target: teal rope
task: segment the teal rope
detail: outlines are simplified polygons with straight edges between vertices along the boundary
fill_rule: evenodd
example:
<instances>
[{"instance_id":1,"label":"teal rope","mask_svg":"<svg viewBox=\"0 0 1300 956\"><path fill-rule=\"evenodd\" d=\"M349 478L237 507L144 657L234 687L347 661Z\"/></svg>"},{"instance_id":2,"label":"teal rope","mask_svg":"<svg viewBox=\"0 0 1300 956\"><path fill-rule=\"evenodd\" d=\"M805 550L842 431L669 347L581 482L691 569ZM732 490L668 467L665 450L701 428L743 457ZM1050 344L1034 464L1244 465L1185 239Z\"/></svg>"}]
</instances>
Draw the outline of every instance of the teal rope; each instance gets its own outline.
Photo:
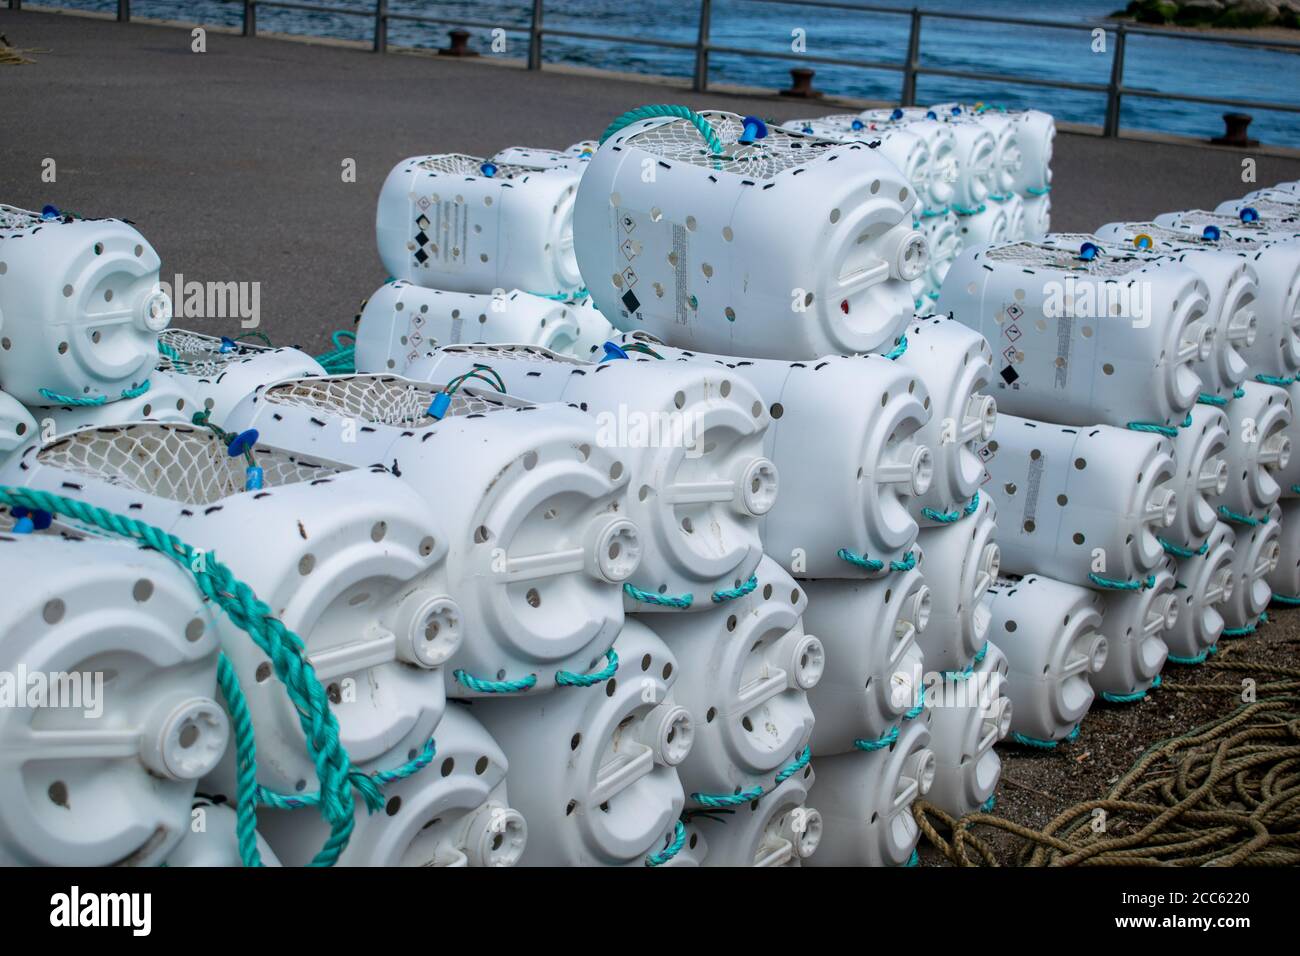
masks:
<instances>
[{"instance_id":1,"label":"teal rope","mask_svg":"<svg viewBox=\"0 0 1300 956\"><path fill-rule=\"evenodd\" d=\"M615 675L619 666L619 659L615 650L612 646L604 653L608 664L595 674L582 675L563 670L558 671L555 679L558 686L570 686L589 687L607 680Z\"/></svg>"},{"instance_id":2,"label":"teal rope","mask_svg":"<svg viewBox=\"0 0 1300 956\"><path fill-rule=\"evenodd\" d=\"M960 671L947 671L943 672L945 678L952 680L961 681L969 679L973 674L976 667L981 664L987 655L990 646L987 640L979 651L974 655L970 664Z\"/></svg>"},{"instance_id":3,"label":"teal rope","mask_svg":"<svg viewBox=\"0 0 1300 956\"><path fill-rule=\"evenodd\" d=\"M745 596L754 591L759 583L756 575L752 575L749 580L739 587L723 590L715 591L711 597L713 603L718 604Z\"/></svg>"},{"instance_id":4,"label":"teal rope","mask_svg":"<svg viewBox=\"0 0 1300 956\"><path fill-rule=\"evenodd\" d=\"M45 399L57 405L76 407L99 407L108 403L108 398L102 395L91 398L77 398L63 395L42 387L38 392ZM151 384L150 380L146 379L138 386L126 389L121 392L118 400L129 400L139 397L149 391Z\"/></svg>"},{"instance_id":5,"label":"teal rope","mask_svg":"<svg viewBox=\"0 0 1300 956\"><path fill-rule=\"evenodd\" d=\"M918 718L924 711L924 688L918 688L917 699L917 704L902 715L902 720L908 721Z\"/></svg>"},{"instance_id":6,"label":"teal rope","mask_svg":"<svg viewBox=\"0 0 1300 956\"><path fill-rule=\"evenodd\" d=\"M625 594L637 601L658 606L671 607L681 609L689 608L693 602L693 595L688 593L680 596L664 595L643 590L625 582L622 588Z\"/></svg>"},{"instance_id":7,"label":"teal rope","mask_svg":"<svg viewBox=\"0 0 1300 956\"><path fill-rule=\"evenodd\" d=\"M712 125L704 117L685 106L664 104L644 106L625 112L608 125L598 141L602 144L609 138L627 126L645 119L660 117L672 117L684 119L691 123L704 139L713 155L721 155L726 151Z\"/></svg>"},{"instance_id":8,"label":"teal rope","mask_svg":"<svg viewBox=\"0 0 1300 956\"><path fill-rule=\"evenodd\" d=\"M847 549L842 549L837 550L837 556L848 563L872 572L878 572L884 569L885 565L883 561L862 555L858 555ZM901 560L889 561L889 571L904 572L913 569L916 565L916 560L914 552L908 551Z\"/></svg>"},{"instance_id":9,"label":"teal rope","mask_svg":"<svg viewBox=\"0 0 1300 956\"><path fill-rule=\"evenodd\" d=\"M922 509L922 513L926 518L943 523L952 523L971 515L978 509L979 495L978 490L969 503L961 509L950 512L939 512L929 507Z\"/></svg>"},{"instance_id":10,"label":"teal rope","mask_svg":"<svg viewBox=\"0 0 1300 956\"><path fill-rule=\"evenodd\" d=\"M1184 559L1202 555L1208 552L1209 543L1207 539L1198 549L1194 550L1175 545L1162 538L1156 537L1165 552L1175 557Z\"/></svg>"},{"instance_id":11,"label":"teal rope","mask_svg":"<svg viewBox=\"0 0 1300 956\"><path fill-rule=\"evenodd\" d=\"M589 295L589 291L585 286L581 286L576 290L569 292L562 291L553 293L529 292L528 294L538 297L554 301L565 302L573 302L584 298Z\"/></svg>"},{"instance_id":12,"label":"teal rope","mask_svg":"<svg viewBox=\"0 0 1300 956\"><path fill-rule=\"evenodd\" d=\"M956 204L951 205L952 210L959 216L963 217L967 217L983 213L987 208L986 204L982 203L974 209Z\"/></svg>"},{"instance_id":13,"label":"teal rope","mask_svg":"<svg viewBox=\"0 0 1300 956\"><path fill-rule=\"evenodd\" d=\"M923 209L921 216L923 219L936 217L946 215L949 211L949 206L944 206L937 209Z\"/></svg>"},{"instance_id":14,"label":"teal rope","mask_svg":"<svg viewBox=\"0 0 1300 956\"><path fill-rule=\"evenodd\" d=\"M1115 694L1108 692L1102 692L1101 697L1106 701L1112 703L1130 703L1139 701L1143 699L1147 696L1149 690L1159 688L1163 682L1159 674L1148 688L1128 694Z\"/></svg>"},{"instance_id":15,"label":"teal rope","mask_svg":"<svg viewBox=\"0 0 1300 956\"><path fill-rule=\"evenodd\" d=\"M755 786L734 794L718 794L691 793L690 799L712 809L738 806L758 800L765 794L763 786ZM810 761L812 756L810 746L805 746L798 757L775 775L774 789L790 777L804 769Z\"/></svg>"},{"instance_id":16,"label":"teal rope","mask_svg":"<svg viewBox=\"0 0 1300 956\"><path fill-rule=\"evenodd\" d=\"M523 678L512 680L488 680L476 677L461 669L457 669L452 673L456 680L470 689L480 693L497 694L525 692L537 684L537 678L535 674L530 674Z\"/></svg>"},{"instance_id":17,"label":"teal rope","mask_svg":"<svg viewBox=\"0 0 1300 956\"><path fill-rule=\"evenodd\" d=\"M903 866L907 868L914 868L919 866L919 851L915 848L914 848L911 855L908 860Z\"/></svg>"},{"instance_id":18,"label":"teal rope","mask_svg":"<svg viewBox=\"0 0 1300 956\"><path fill-rule=\"evenodd\" d=\"M1266 384L1285 388L1295 383L1296 377L1281 377L1264 374L1257 374L1255 377L1256 381Z\"/></svg>"},{"instance_id":19,"label":"teal rope","mask_svg":"<svg viewBox=\"0 0 1300 956\"><path fill-rule=\"evenodd\" d=\"M355 348L356 334L346 330L339 330L332 333L331 340L335 348L331 351L315 356L316 360L328 374L355 374ZM351 339L352 345L344 345L344 338Z\"/></svg>"},{"instance_id":20,"label":"teal rope","mask_svg":"<svg viewBox=\"0 0 1300 956\"><path fill-rule=\"evenodd\" d=\"M1080 736L1081 725L1076 725L1072 731L1062 741L1054 740L1044 740L1017 733L1012 733L1011 737L1014 742L1037 749L1048 750L1055 749L1061 742L1072 742Z\"/></svg>"},{"instance_id":21,"label":"teal rope","mask_svg":"<svg viewBox=\"0 0 1300 956\"><path fill-rule=\"evenodd\" d=\"M1026 192L1030 195L1038 197L1046 195L1051 192L1052 188L1050 185L1044 188L1030 187L1026 187Z\"/></svg>"},{"instance_id":22,"label":"teal rope","mask_svg":"<svg viewBox=\"0 0 1300 956\"><path fill-rule=\"evenodd\" d=\"M219 606L236 626L245 631L270 660L275 674L291 698L321 785L321 812L331 826L329 836L310 864L314 866L332 866L346 847L353 833L355 806L351 762L339 739L338 723L330 707L327 694L316 677L300 637L286 627L256 594L210 553L199 563L191 546L160 529L104 509L36 489L0 486L0 503L64 515L116 535L136 541L171 558L188 570L204 596ZM254 774L251 721L240 703L233 716L240 764L240 826L246 836L251 812L248 808L250 772ZM236 700L243 700L228 664L221 690ZM371 811L383 804L374 792L364 788L362 796ZM224 671L219 663L218 676Z\"/></svg>"},{"instance_id":23,"label":"teal rope","mask_svg":"<svg viewBox=\"0 0 1300 956\"><path fill-rule=\"evenodd\" d=\"M374 785L376 790L390 782L409 777L429 766L436 755L435 740L431 737L418 755L395 769L367 774L357 770L352 771L353 784L362 790L366 785L365 780ZM320 806L321 794L317 792L287 795L258 786L259 803L281 810L292 810Z\"/></svg>"},{"instance_id":24,"label":"teal rope","mask_svg":"<svg viewBox=\"0 0 1300 956\"><path fill-rule=\"evenodd\" d=\"M1242 637L1256 632L1259 626L1268 622L1268 617L1267 612L1263 612L1256 622L1240 628L1225 629L1221 632L1223 637Z\"/></svg>"},{"instance_id":25,"label":"teal rope","mask_svg":"<svg viewBox=\"0 0 1300 956\"><path fill-rule=\"evenodd\" d=\"M906 335L902 335L896 340L894 348L883 355L890 360L896 360L906 353L908 345L908 341Z\"/></svg>"},{"instance_id":26,"label":"teal rope","mask_svg":"<svg viewBox=\"0 0 1300 956\"><path fill-rule=\"evenodd\" d=\"M1172 438L1177 436L1178 433L1175 427L1160 424L1135 421L1127 423L1126 427L1131 430L1159 434L1163 436Z\"/></svg>"},{"instance_id":27,"label":"teal rope","mask_svg":"<svg viewBox=\"0 0 1300 956\"><path fill-rule=\"evenodd\" d=\"M685 845L686 837L686 831L685 824L679 819L675 825L674 838L664 850L648 855L645 860L645 866L650 867L656 867L667 863L677 855Z\"/></svg>"},{"instance_id":28,"label":"teal rope","mask_svg":"<svg viewBox=\"0 0 1300 956\"><path fill-rule=\"evenodd\" d=\"M1225 397L1217 396L1206 393L1200 393L1196 401L1200 404L1210 405L1218 407L1226 406L1229 400Z\"/></svg>"},{"instance_id":29,"label":"teal rope","mask_svg":"<svg viewBox=\"0 0 1300 956\"><path fill-rule=\"evenodd\" d=\"M233 665L224 653L219 654L217 674L218 686L225 700L235 744L236 764L236 837L241 861L245 867L260 867L264 865L257 842L257 817L258 793L255 733L250 713Z\"/></svg>"},{"instance_id":30,"label":"teal rope","mask_svg":"<svg viewBox=\"0 0 1300 956\"><path fill-rule=\"evenodd\" d=\"M1218 652L1217 645L1212 645L1193 657L1181 657L1171 654L1167 654L1167 660L1180 665L1196 665L1204 662L1210 656Z\"/></svg>"},{"instance_id":31,"label":"teal rope","mask_svg":"<svg viewBox=\"0 0 1300 956\"><path fill-rule=\"evenodd\" d=\"M1295 596L1273 593L1270 599L1274 602L1286 606L1300 606L1300 596Z\"/></svg>"},{"instance_id":32,"label":"teal rope","mask_svg":"<svg viewBox=\"0 0 1300 956\"><path fill-rule=\"evenodd\" d=\"M1267 515L1262 519L1258 519L1235 512L1225 506L1219 506L1217 512L1222 518L1229 522L1250 527L1255 527L1269 523L1269 518Z\"/></svg>"},{"instance_id":33,"label":"teal rope","mask_svg":"<svg viewBox=\"0 0 1300 956\"><path fill-rule=\"evenodd\" d=\"M877 740L855 739L852 744L856 749L867 752L872 752L887 748L897 741L900 734L899 726L894 726Z\"/></svg>"},{"instance_id":34,"label":"teal rope","mask_svg":"<svg viewBox=\"0 0 1300 956\"><path fill-rule=\"evenodd\" d=\"M1155 575L1150 575L1145 579L1126 581L1105 578L1095 573L1090 572L1088 576L1089 580L1099 587L1107 589L1133 591L1150 589L1155 586Z\"/></svg>"},{"instance_id":35,"label":"teal rope","mask_svg":"<svg viewBox=\"0 0 1300 956\"><path fill-rule=\"evenodd\" d=\"M787 779L805 768L811 760L811 751L809 746L805 746L803 750L795 760L780 771L776 776L775 781L776 785L779 785Z\"/></svg>"},{"instance_id":36,"label":"teal rope","mask_svg":"<svg viewBox=\"0 0 1300 956\"><path fill-rule=\"evenodd\" d=\"M996 794L992 794L979 808L981 812L988 813L992 811L995 808L997 799Z\"/></svg>"}]
</instances>

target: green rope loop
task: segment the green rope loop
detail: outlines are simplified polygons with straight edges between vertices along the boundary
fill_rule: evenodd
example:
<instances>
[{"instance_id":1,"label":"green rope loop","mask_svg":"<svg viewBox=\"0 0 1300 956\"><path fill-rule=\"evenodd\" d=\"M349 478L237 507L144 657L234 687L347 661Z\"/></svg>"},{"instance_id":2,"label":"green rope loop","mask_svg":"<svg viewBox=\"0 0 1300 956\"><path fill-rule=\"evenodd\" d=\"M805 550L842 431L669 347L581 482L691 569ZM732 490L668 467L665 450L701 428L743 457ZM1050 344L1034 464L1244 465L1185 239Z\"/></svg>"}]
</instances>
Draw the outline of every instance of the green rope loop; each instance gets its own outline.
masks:
<instances>
[{"instance_id":1,"label":"green rope loop","mask_svg":"<svg viewBox=\"0 0 1300 956\"><path fill-rule=\"evenodd\" d=\"M995 808L997 799L996 794L992 794L979 808L981 812L988 813L992 811Z\"/></svg>"},{"instance_id":2,"label":"green rope loop","mask_svg":"<svg viewBox=\"0 0 1300 956\"><path fill-rule=\"evenodd\" d=\"M958 216L967 217L979 214L985 212L987 207L983 202L976 208L970 208L958 204L954 204L950 207Z\"/></svg>"},{"instance_id":3,"label":"green rope loop","mask_svg":"<svg viewBox=\"0 0 1300 956\"><path fill-rule=\"evenodd\" d=\"M690 793L690 799L708 808L714 809L739 806L760 799L765 793L763 786L755 786L734 794L718 794ZM790 777L804 769L810 762L812 756L810 746L805 746L798 756L789 764L776 774L773 790Z\"/></svg>"},{"instance_id":4,"label":"green rope loop","mask_svg":"<svg viewBox=\"0 0 1300 956\"><path fill-rule=\"evenodd\" d=\"M355 769L351 774L353 785L363 792L372 791L382 803L380 788L393 781L407 778L429 766L436 755L436 745L434 739L430 738L417 756L394 769L367 774ZM258 786L259 803L279 810L294 810L320 806L321 796L319 792L296 794L283 794Z\"/></svg>"},{"instance_id":5,"label":"green rope loop","mask_svg":"<svg viewBox=\"0 0 1300 956\"><path fill-rule=\"evenodd\" d=\"M74 407L99 407L108 403L109 399L102 395L91 398L77 398L64 395L45 388L40 388L37 393L55 405ZM132 388L124 389L117 400L129 400L139 397L149 391L152 383L146 378L141 384Z\"/></svg>"},{"instance_id":6,"label":"green rope loop","mask_svg":"<svg viewBox=\"0 0 1300 956\"><path fill-rule=\"evenodd\" d=\"M940 512L927 507L922 509L922 515L931 520L943 523L952 523L976 513L979 503L979 495L978 490L969 503L961 509L950 512Z\"/></svg>"},{"instance_id":7,"label":"green rope loop","mask_svg":"<svg viewBox=\"0 0 1300 956\"><path fill-rule=\"evenodd\" d=\"M1182 657L1171 654L1167 654L1167 660L1179 665L1196 665L1204 662L1210 656L1218 652L1217 644L1210 646L1197 655L1190 657Z\"/></svg>"},{"instance_id":8,"label":"green rope loop","mask_svg":"<svg viewBox=\"0 0 1300 956\"><path fill-rule=\"evenodd\" d=\"M1285 595L1274 592L1271 597L1272 601L1284 606L1300 606L1300 596Z\"/></svg>"},{"instance_id":9,"label":"green rope loop","mask_svg":"<svg viewBox=\"0 0 1300 956\"><path fill-rule=\"evenodd\" d=\"M196 549L163 530L91 505L36 489L0 486L0 503L64 515L86 525L142 543L175 561L190 573L202 594L218 606L266 655L294 705L320 785L322 814L331 826L329 836L310 864L316 866L332 866L346 847L353 833L355 806L351 762L339 738L339 730L326 693L315 674L300 637L286 627L264 602L211 553L198 562ZM232 719L237 738L241 808L238 812L242 844L251 819L249 783L255 770L251 720L242 704L236 704ZM232 667L217 665L222 692L242 701ZM378 809L365 793L368 808Z\"/></svg>"},{"instance_id":10,"label":"green rope loop","mask_svg":"<svg viewBox=\"0 0 1300 956\"><path fill-rule=\"evenodd\" d=\"M811 750L809 746L805 746L802 752L797 756L795 760L780 771L775 778L775 784L779 786L787 779L805 768L811 760Z\"/></svg>"},{"instance_id":11,"label":"green rope loop","mask_svg":"<svg viewBox=\"0 0 1300 956\"><path fill-rule=\"evenodd\" d=\"M857 554L847 549L841 549L837 550L837 556L844 561L871 572L879 572L885 568L885 563L880 560ZM914 552L908 551L901 560L894 560L889 562L889 571L902 572L912 570L916 565L916 560Z\"/></svg>"},{"instance_id":12,"label":"green rope loop","mask_svg":"<svg viewBox=\"0 0 1300 956\"><path fill-rule=\"evenodd\" d=\"M1262 525L1267 524L1270 519L1267 515L1261 519L1257 519L1250 516L1241 514L1221 505L1217 509L1217 513L1226 521L1232 523L1250 527L1256 527Z\"/></svg>"},{"instance_id":13,"label":"green rope loop","mask_svg":"<svg viewBox=\"0 0 1300 956\"><path fill-rule=\"evenodd\" d=\"M944 671L943 675L946 679L958 681L963 681L969 679L973 674L976 667L981 664L987 655L989 648L989 642L987 641L973 657L971 663L961 670L957 671Z\"/></svg>"},{"instance_id":14,"label":"green rope loop","mask_svg":"<svg viewBox=\"0 0 1300 956\"><path fill-rule=\"evenodd\" d=\"M615 650L612 646L605 652L606 666L596 673L584 675L562 670L558 671L555 678L557 686L568 686L589 687L613 677L619 668L619 659Z\"/></svg>"},{"instance_id":15,"label":"green rope loop","mask_svg":"<svg viewBox=\"0 0 1300 956\"><path fill-rule=\"evenodd\" d=\"M707 144L712 154L716 156L724 154L725 149L714 128L710 122L699 114L685 106L666 104L657 104L644 106L625 112L609 124L598 140L601 144L625 127L642 120L658 117L672 117L685 120L695 127Z\"/></svg>"},{"instance_id":16,"label":"green rope loop","mask_svg":"<svg viewBox=\"0 0 1300 956\"><path fill-rule=\"evenodd\" d=\"M686 831L685 824L679 819L675 824L674 837L663 850L648 855L645 860L645 866L650 867L656 867L667 863L677 855L685 845L686 837Z\"/></svg>"},{"instance_id":17,"label":"green rope loop","mask_svg":"<svg viewBox=\"0 0 1300 956\"><path fill-rule=\"evenodd\" d=\"M901 335L896 339L894 347L883 356L891 360L896 360L906 353L908 346L908 341L906 335Z\"/></svg>"},{"instance_id":18,"label":"green rope loop","mask_svg":"<svg viewBox=\"0 0 1300 956\"><path fill-rule=\"evenodd\" d=\"M625 582L622 589L626 595L639 602L660 606L681 609L689 608L693 602L693 595L689 593L678 596L665 595L640 589L629 583Z\"/></svg>"},{"instance_id":19,"label":"green rope loop","mask_svg":"<svg viewBox=\"0 0 1300 956\"><path fill-rule=\"evenodd\" d=\"M1052 188L1050 185L1042 188L1034 187L1026 187L1026 191L1029 195L1037 197L1044 196L1051 192Z\"/></svg>"},{"instance_id":20,"label":"green rope loop","mask_svg":"<svg viewBox=\"0 0 1300 956\"><path fill-rule=\"evenodd\" d=\"M491 694L500 694L524 692L536 685L537 678L535 674L530 674L523 678L512 680L488 680L476 677L461 669L456 669L453 673L454 678L463 685L477 692Z\"/></svg>"},{"instance_id":21,"label":"green rope loop","mask_svg":"<svg viewBox=\"0 0 1300 956\"><path fill-rule=\"evenodd\" d=\"M897 741L900 734L899 726L894 726L877 740L855 739L852 744L856 749L867 752L872 752L887 748Z\"/></svg>"},{"instance_id":22,"label":"green rope loop","mask_svg":"<svg viewBox=\"0 0 1300 956\"><path fill-rule=\"evenodd\" d=\"M1157 675L1149 688L1126 694L1116 694L1109 692L1101 692L1102 699L1111 703L1130 703L1139 701L1145 699L1150 689L1158 689L1162 683L1161 675Z\"/></svg>"},{"instance_id":23,"label":"green rope loop","mask_svg":"<svg viewBox=\"0 0 1300 956\"><path fill-rule=\"evenodd\" d=\"M1296 377L1281 377L1264 374L1256 374L1255 380L1262 383L1279 387L1285 388L1296 382Z\"/></svg>"},{"instance_id":24,"label":"green rope loop","mask_svg":"<svg viewBox=\"0 0 1300 956\"><path fill-rule=\"evenodd\" d=\"M1153 433L1159 434L1165 437L1175 438L1178 433L1176 427L1160 424L1135 421L1127 423L1126 427L1131 430L1142 432Z\"/></svg>"},{"instance_id":25,"label":"green rope loop","mask_svg":"<svg viewBox=\"0 0 1300 956\"><path fill-rule=\"evenodd\" d=\"M347 330L338 330L331 334L331 340L334 347L332 351L315 356L315 360L320 364L327 374L355 374L355 346L356 334ZM343 342L345 338L350 339L352 344L348 345Z\"/></svg>"},{"instance_id":26,"label":"green rope loop","mask_svg":"<svg viewBox=\"0 0 1300 956\"><path fill-rule=\"evenodd\" d=\"M1072 742L1080 736L1081 724L1076 724L1072 731L1062 740L1044 740L1032 737L1019 733L1011 733L1011 739L1016 743L1036 749L1049 750L1055 749L1061 742Z\"/></svg>"},{"instance_id":27,"label":"green rope loop","mask_svg":"<svg viewBox=\"0 0 1300 956\"><path fill-rule=\"evenodd\" d=\"M907 721L915 719L923 714L925 709L924 704L924 689L918 686L917 693L917 702L915 706L911 708L902 715L902 720Z\"/></svg>"},{"instance_id":28,"label":"green rope loop","mask_svg":"<svg viewBox=\"0 0 1300 956\"><path fill-rule=\"evenodd\" d=\"M585 298L590 294L586 286L581 286L577 289L570 292L561 291L552 293L530 292L528 294L545 299L567 303L573 302Z\"/></svg>"},{"instance_id":29,"label":"green rope loop","mask_svg":"<svg viewBox=\"0 0 1300 956\"><path fill-rule=\"evenodd\" d=\"M1195 550L1190 549L1176 545L1162 538L1156 537L1165 552L1175 557L1184 559L1203 555L1207 553L1209 546L1208 540Z\"/></svg>"},{"instance_id":30,"label":"green rope loop","mask_svg":"<svg viewBox=\"0 0 1300 956\"><path fill-rule=\"evenodd\" d=\"M1228 403L1229 399L1224 397L1212 395L1207 393L1199 393L1197 400L1198 403L1218 407L1223 407Z\"/></svg>"},{"instance_id":31,"label":"green rope loop","mask_svg":"<svg viewBox=\"0 0 1300 956\"><path fill-rule=\"evenodd\" d=\"M1132 580L1126 580L1109 579L1090 571L1088 578L1096 586L1107 589L1133 591L1150 589L1155 586L1155 575L1149 575L1146 579Z\"/></svg>"},{"instance_id":32,"label":"green rope loop","mask_svg":"<svg viewBox=\"0 0 1300 956\"><path fill-rule=\"evenodd\" d=\"M718 604L739 598L751 593L757 588L758 582L756 575L752 575L748 581L738 587L714 592L711 597L713 603Z\"/></svg>"},{"instance_id":33,"label":"green rope loop","mask_svg":"<svg viewBox=\"0 0 1300 956\"><path fill-rule=\"evenodd\" d=\"M909 858L903 866L906 868L914 868L919 867L920 860L919 855L919 849L914 848Z\"/></svg>"},{"instance_id":34,"label":"green rope loop","mask_svg":"<svg viewBox=\"0 0 1300 956\"><path fill-rule=\"evenodd\" d=\"M1220 633L1224 637L1231 638L1247 636L1256 632L1261 625L1268 623L1269 620L1267 612L1263 612L1255 623L1250 624L1240 628L1225 629Z\"/></svg>"},{"instance_id":35,"label":"green rope loop","mask_svg":"<svg viewBox=\"0 0 1300 956\"><path fill-rule=\"evenodd\" d=\"M923 209L920 217L924 219L937 217L946 215L950 211L948 206L944 206L937 209Z\"/></svg>"}]
</instances>

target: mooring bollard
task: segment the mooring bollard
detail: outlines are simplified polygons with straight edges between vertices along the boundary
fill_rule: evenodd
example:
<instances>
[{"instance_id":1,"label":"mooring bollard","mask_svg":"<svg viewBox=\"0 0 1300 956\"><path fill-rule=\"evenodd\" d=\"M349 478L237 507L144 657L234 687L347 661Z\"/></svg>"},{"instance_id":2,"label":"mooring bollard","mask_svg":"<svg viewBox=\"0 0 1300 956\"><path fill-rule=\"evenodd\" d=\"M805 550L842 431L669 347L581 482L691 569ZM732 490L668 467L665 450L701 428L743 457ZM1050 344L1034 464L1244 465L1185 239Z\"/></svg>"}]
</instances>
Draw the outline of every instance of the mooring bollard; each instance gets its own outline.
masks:
<instances>
[{"instance_id":1,"label":"mooring bollard","mask_svg":"<svg viewBox=\"0 0 1300 956\"><path fill-rule=\"evenodd\" d=\"M439 54L458 57L475 57L480 56L478 52L469 48L468 43L470 36L469 31L458 28L449 32L450 47L438 50Z\"/></svg>"},{"instance_id":2,"label":"mooring bollard","mask_svg":"<svg viewBox=\"0 0 1300 956\"><path fill-rule=\"evenodd\" d=\"M792 68L790 71L792 79L792 84L790 88L779 91L782 96L806 98L818 98L823 95L820 91L814 90L812 84L815 71L808 68Z\"/></svg>"},{"instance_id":3,"label":"mooring bollard","mask_svg":"<svg viewBox=\"0 0 1300 956\"><path fill-rule=\"evenodd\" d=\"M1209 141L1214 144L1242 147L1250 147L1258 145L1258 141L1248 137L1247 129L1254 118L1249 114L1231 112L1223 114L1225 129L1224 135L1213 138Z\"/></svg>"}]
</instances>

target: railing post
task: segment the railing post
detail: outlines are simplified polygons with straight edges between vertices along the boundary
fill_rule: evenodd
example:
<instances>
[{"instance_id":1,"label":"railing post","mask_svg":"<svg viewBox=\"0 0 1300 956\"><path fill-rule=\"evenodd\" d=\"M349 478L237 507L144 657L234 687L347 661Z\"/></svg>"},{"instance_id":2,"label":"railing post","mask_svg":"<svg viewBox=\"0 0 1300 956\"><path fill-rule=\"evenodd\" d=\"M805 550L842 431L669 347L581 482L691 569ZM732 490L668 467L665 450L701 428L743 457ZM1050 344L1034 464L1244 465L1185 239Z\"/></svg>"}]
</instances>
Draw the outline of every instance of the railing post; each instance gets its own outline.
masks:
<instances>
[{"instance_id":1,"label":"railing post","mask_svg":"<svg viewBox=\"0 0 1300 956\"><path fill-rule=\"evenodd\" d=\"M922 12L917 8L913 8L911 12L911 25L901 93L901 105L907 107L914 106L916 101L917 71L919 64L919 57L920 39L922 24Z\"/></svg>"},{"instance_id":2,"label":"railing post","mask_svg":"<svg viewBox=\"0 0 1300 956\"><path fill-rule=\"evenodd\" d=\"M116 18L118 22L130 22L130 0L118 0L117 7L117 14Z\"/></svg>"},{"instance_id":3,"label":"railing post","mask_svg":"<svg viewBox=\"0 0 1300 956\"><path fill-rule=\"evenodd\" d=\"M378 53L386 53L387 45L388 13L387 0L376 0L373 50Z\"/></svg>"},{"instance_id":4,"label":"railing post","mask_svg":"<svg viewBox=\"0 0 1300 956\"><path fill-rule=\"evenodd\" d=\"M711 0L701 0L698 36L695 54L694 72L692 89L696 92L705 92L708 87L709 65L709 52L711 13Z\"/></svg>"},{"instance_id":5,"label":"railing post","mask_svg":"<svg viewBox=\"0 0 1300 956\"><path fill-rule=\"evenodd\" d=\"M256 0L244 0L243 36L248 37L255 37L257 33L256 8Z\"/></svg>"},{"instance_id":6,"label":"railing post","mask_svg":"<svg viewBox=\"0 0 1300 956\"><path fill-rule=\"evenodd\" d=\"M529 33L529 42L527 64L528 70L542 70L542 46L543 0L533 0L532 17Z\"/></svg>"},{"instance_id":7,"label":"railing post","mask_svg":"<svg viewBox=\"0 0 1300 956\"><path fill-rule=\"evenodd\" d=\"M22 0L9 0L9 8L12 10L22 10Z\"/></svg>"},{"instance_id":8,"label":"railing post","mask_svg":"<svg viewBox=\"0 0 1300 956\"><path fill-rule=\"evenodd\" d=\"M1107 137L1117 137L1120 129L1121 97L1120 91L1123 85L1126 33L1124 24L1120 23L1116 25L1115 42L1111 74L1108 88L1107 107L1103 134Z\"/></svg>"}]
</instances>

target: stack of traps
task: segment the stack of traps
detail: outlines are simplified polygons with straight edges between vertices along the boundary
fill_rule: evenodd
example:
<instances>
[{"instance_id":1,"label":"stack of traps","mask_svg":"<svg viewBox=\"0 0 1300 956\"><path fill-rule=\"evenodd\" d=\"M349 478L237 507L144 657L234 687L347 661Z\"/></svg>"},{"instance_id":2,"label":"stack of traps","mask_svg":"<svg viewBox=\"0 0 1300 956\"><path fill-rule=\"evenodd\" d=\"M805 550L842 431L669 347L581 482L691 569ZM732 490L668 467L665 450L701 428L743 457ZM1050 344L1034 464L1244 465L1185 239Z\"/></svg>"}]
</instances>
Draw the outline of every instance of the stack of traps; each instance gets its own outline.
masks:
<instances>
[{"instance_id":1,"label":"stack of traps","mask_svg":"<svg viewBox=\"0 0 1300 956\"><path fill-rule=\"evenodd\" d=\"M994 391L1002 413L995 434L979 451L986 468L981 488L1004 516L999 538L1004 578L991 590L992 637L1008 658L1013 737L1027 745L1049 748L1074 737L1095 695L1114 703L1138 702L1158 683L1165 664L1196 665L1215 652L1221 640L1253 634L1271 602L1298 603L1300 533L1288 533L1290 501L1300 495L1300 468L1293 464L1295 376L1300 368L1300 197L1278 188L1208 211L1164 214L1153 221L1109 223L1088 234L1049 234L1037 242L1006 243L968 251L952 266L942 291L939 307L998 345Z\"/></svg>"}]
</instances>

